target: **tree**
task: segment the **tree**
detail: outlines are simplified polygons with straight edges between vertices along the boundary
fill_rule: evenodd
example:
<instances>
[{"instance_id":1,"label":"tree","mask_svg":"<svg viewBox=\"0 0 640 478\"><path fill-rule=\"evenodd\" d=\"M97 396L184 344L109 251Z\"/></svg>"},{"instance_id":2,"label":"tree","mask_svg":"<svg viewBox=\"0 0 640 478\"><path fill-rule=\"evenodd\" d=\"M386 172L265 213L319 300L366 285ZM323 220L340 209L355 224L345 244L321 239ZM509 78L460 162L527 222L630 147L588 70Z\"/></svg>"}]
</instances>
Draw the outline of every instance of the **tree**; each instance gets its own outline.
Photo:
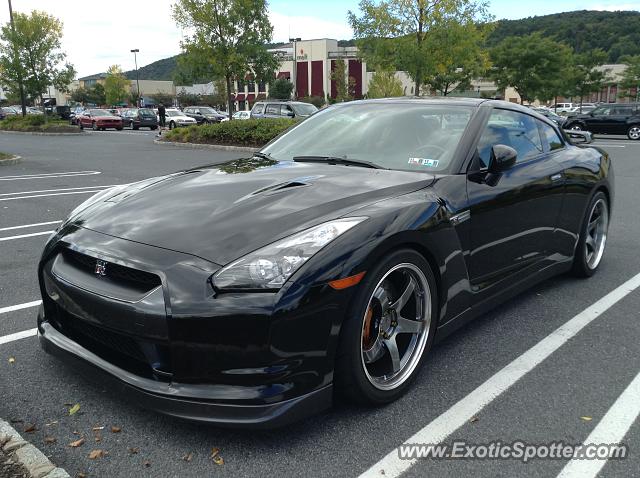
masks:
<instances>
[{"instance_id":1,"label":"tree","mask_svg":"<svg viewBox=\"0 0 640 478\"><path fill-rule=\"evenodd\" d=\"M434 28L426 41L428 49L432 52L430 64L431 75L427 76L426 81L431 87L445 96L457 89L462 90L470 88L472 80L485 74L489 67L489 61L488 52L482 47L490 27L470 21L464 23L454 20L445 22L440 26Z\"/></svg>"},{"instance_id":2,"label":"tree","mask_svg":"<svg viewBox=\"0 0 640 478\"><path fill-rule=\"evenodd\" d=\"M129 98L131 87L130 81L125 77L119 65L113 65L108 68L104 86L107 105L115 105L126 102Z\"/></svg>"},{"instance_id":3,"label":"tree","mask_svg":"<svg viewBox=\"0 0 640 478\"><path fill-rule=\"evenodd\" d=\"M634 101L638 101L640 90L640 55L635 56L631 56L623 57L623 61L627 67L622 76L620 86L624 89L620 96L627 97ZM633 93L635 88L635 94Z\"/></svg>"},{"instance_id":4,"label":"tree","mask_svg":"<svg viewBox=\"0 0 640 478\"><path fill-rule=\"evenodd\" d=\"M336 89L334 101L339 102L351 101L354 97L353 91L355 86L355 79L352 77L347 77L346 64L341 60L336 60L334 69L331 73L331 80L336 84Z\"/></svg>"},{"instance_id":5,"label":"tree","mask_svg":"<svg viewBox=\"0 0 640 478\"><path fill-rule=\"evenodd\" d=\"M89 103L94 104L100 106L106 104L106 96L104 88L102 84L96 83L94 86L88 89L88 93L86 101Z\"/></svg>"},{"instance_id":6,"label":"tree","mask_svg":"<svg viewBox=\"0 0 640 478\"><path fill-rule=\"evenodd\" d=\"M404 93L401 81L396 77L393 71L383 71L375 71L369 83L367 96L370 98L382 98L403 96Z\"/></svg>"},{"instance_id":7,"label":"tree","mask_svg":"<svg viewBox=\"0 0 640 478\"><path fill-rule=\"evenodd\" d=\"M87 89L83 87L79 87L71 92L71 96L70 94L72 100L78 103L84 104L88 102L88 99L90 95L90 93Z\"/></svg>"},{"instance_id":8,"label":"tree","mask_svg":"<svg viewBox=\"0 0 640 478\"><path fill-rule=\"evenodd\" d=\"M165 106L169 106L173 104L174 100L173 96L169 94L158 92L150 96L151 98L159 104L161 103L165 105Z\"/></svg>"},{"instance_id":9,"label":"tree","mask_svg":"<svg viewBox=\"0 0 640 478\"><path fill-rule=\"evenodd\" d=\"M187 93L184 89L179 93L177 95L177 99L181 107L182 106L188 106L199 105L201 101L200 96L192 93Z\"/></svg>"},{"instance_id":10,"label":"tree","mask_svg":"<svg viewBox=\"0 0 640 478\"><path fill-rule=\"evenodd\" d=\"M0 29L0 82L2 86L12 91L17 90L18 80L22 79L26 96L42 101L42 95L51 84L61 91L67 91L70 84L75 74L73 67L66 61L66 54L60 50L63 31L63 26L61 21L43 12L33 11L29 14L14 13L14 20L15 32L8 23Z\"/></svg>"},{"instance_id":11,"label":"tree","mask_svg":"<svg viewBox=\"0 0 640 478\"><path fill-rule=\"evenodd\" d=\"M608 71L595 68L605 63L607 59L607 53L600 49L597 49L592 51L580 54L574 55L571 70L568 75L569 79L568 84L568 96L578 96L580 100L582 106L583 98L595 92L600 91L605 81Z\"/></svg>"},{"instance_id":12,"label":"tree","mask_svg":"<svg viewBox=\"0 0 640 478\"><path fill-rule=\"evenodd\" d=\"M277 64L275 57L267 51L265 44L271 41L273 28L269 20L266 0L178 0L173 6L173 15L178 25L190 32L181 45L186 53L185 60L197 66L196 70L208 69L213 77L223 77L225 81L225 94L230 114L232 111L232 83L235 78L243 79L250 70L257 81L267 80L273 77Z\"/></svg>"},{"instance_id":13,"label":"tree","mask_svg":"<svg viewBox=\"0 0 640 478\"><path fill-rule=\"evenodd\" d=\"M542 36L539 32L521 37L508 37L490 51L490 57L493 64L490 75L496 83L499 89L505 89L510 86L516 89L521 98L521 102L530 102L537 98L544 101L552 98L566 89L568 67L572 61L572 53L570 48L564 44Z\"/></svg>"},{"instance_id":14,"label":"tree","mask_svg":"<svg viewBox=\"0 0 640 478\"><path fill-rule=\"evenodd\" d=\"M483 0L360 0L359 7L362 14L359 18L355 13L349 11L348 18L362 55L369 64L376 68L405 70L416 84L415 94L419 95L425 77L434 76L432 59L434 52L429 42L429 38L433 32L447 22L457 21L463 24L476 21L484 22L490 19L487 8L487 2Z\"/></svg>"},{"instance_id":15,"label":"tree","mask_svg":"<svg viewBox=\"0 0 640 478\"><path fill-rule=\"evenodd\" d=\"M269 95L271 98L278 99L286 100L290 99L293 89L293 83L285 78L278 78L269 85Z\"/></svg>"}]
</instances>

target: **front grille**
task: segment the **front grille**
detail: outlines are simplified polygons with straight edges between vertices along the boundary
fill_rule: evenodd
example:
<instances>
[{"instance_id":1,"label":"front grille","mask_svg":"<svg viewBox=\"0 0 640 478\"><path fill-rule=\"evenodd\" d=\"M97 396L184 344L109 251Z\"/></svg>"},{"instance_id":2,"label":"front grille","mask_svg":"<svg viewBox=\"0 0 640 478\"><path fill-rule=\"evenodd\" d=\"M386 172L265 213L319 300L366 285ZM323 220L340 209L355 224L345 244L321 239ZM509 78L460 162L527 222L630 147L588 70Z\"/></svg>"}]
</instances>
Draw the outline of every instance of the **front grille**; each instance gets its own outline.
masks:
<instances>
[{"instance_id":1,"label":"front grille","mask_svg":"<svg viewBox=\"0 0 640 478\"><path fill-rule=\"evenodd\" d=\"M113 263L109 263L106 272L106 276L118 283L120 283L144 290L150 290L162 284L161 281L157 275L144 271L139 270ZM65 249L63 254L72 264L91 273L95 273L96 264L97 258L69 249Z\"/></svg>"}]
</instances>

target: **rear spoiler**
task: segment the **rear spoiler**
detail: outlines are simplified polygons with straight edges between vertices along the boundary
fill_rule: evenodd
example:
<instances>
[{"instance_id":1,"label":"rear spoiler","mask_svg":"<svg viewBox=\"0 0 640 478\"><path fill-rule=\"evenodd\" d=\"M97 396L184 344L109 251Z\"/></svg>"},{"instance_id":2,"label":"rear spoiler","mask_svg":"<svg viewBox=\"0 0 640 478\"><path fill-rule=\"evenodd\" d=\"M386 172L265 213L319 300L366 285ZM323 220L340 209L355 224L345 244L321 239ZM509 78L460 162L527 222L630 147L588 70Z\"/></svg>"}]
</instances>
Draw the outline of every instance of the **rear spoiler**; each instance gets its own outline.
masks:
<instances>
[{"instance_id":1,"label":"rear spoiler","mask_svg":"<svg viewBox=\"0 0 640 478\"><path fill-rule=\"evenodd\" d=\"M574 130L564 130L565 133L570 140L572 144L588 144L593 142L593 137L592 133L588 131Z\"/></svg>"}]
</instances>

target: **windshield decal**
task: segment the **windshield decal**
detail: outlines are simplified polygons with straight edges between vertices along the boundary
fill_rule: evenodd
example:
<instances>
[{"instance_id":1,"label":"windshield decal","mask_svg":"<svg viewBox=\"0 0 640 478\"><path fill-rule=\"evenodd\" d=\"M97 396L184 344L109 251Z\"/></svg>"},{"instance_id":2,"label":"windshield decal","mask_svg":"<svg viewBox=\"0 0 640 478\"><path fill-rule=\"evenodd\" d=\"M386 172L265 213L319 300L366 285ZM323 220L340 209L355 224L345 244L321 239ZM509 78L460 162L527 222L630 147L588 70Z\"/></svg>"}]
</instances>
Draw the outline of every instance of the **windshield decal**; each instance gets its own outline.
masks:
<instances>
[{"instance_id":1,"label":"windshield decal","mask_svg":"<svg viewBox=\"0 0 640 478\"><path fill-rule=\"evenodd\" d=\"M423 158L416 158L413 157L409 158L408 164L414 164L429 167L437 168L439 163L439 160Z\"/></svg>"}]
</instances>

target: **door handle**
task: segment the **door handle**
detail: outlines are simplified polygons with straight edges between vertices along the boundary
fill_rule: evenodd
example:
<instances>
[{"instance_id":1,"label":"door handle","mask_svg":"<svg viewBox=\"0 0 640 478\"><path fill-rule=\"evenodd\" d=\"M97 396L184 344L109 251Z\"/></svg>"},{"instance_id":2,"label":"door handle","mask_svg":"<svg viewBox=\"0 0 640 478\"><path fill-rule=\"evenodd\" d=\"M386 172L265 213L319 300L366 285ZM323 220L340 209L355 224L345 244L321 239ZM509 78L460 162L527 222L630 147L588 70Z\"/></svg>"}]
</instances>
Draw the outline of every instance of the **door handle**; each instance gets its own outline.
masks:
<instances>
[{"instance_id":1,"label":"door handle","mask_svg":"<svg viewBox=\"0 0 640 478\"><path fill-rule=\"evenodd\" d=\"M550 177L551 181L554 182L560 181L563 177L563 175L562 173L558 173L551 176Z\"/></svg>"}]
</instances>

